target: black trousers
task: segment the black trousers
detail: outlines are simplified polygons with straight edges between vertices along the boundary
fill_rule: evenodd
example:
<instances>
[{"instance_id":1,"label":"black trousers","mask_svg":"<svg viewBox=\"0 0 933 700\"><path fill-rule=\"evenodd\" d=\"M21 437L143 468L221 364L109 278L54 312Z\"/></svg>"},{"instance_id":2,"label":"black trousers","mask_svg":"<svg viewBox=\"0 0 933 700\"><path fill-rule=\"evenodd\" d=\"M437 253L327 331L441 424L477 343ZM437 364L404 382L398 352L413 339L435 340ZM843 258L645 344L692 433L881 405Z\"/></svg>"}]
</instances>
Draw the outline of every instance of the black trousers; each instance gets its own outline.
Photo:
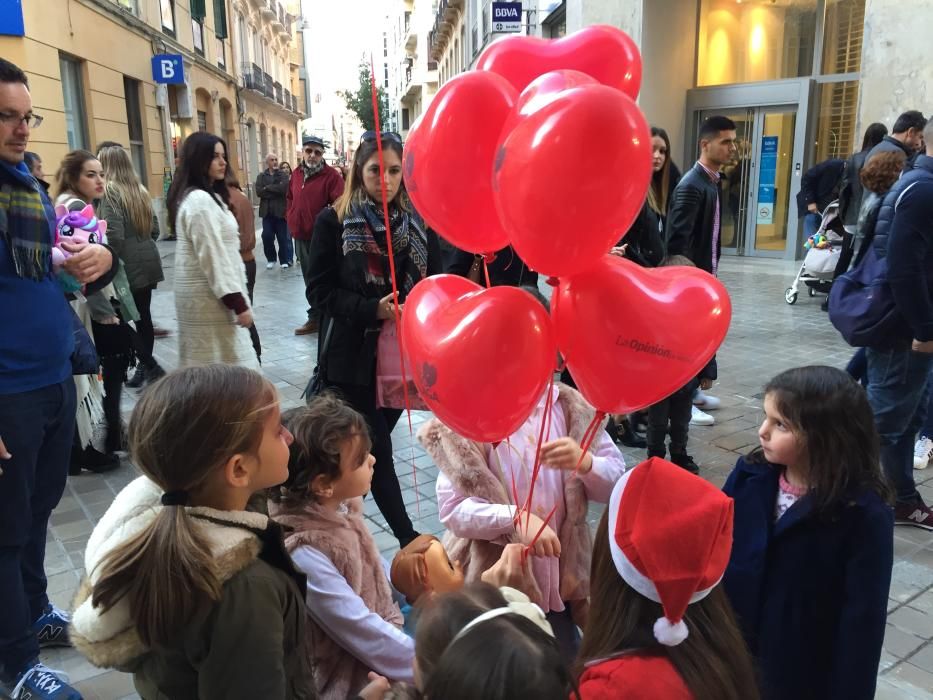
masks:
<instances>
[{"instance_id":1,"label":"black trousers","mask_svg":"<svg viewBox=\"0 0 933 700\"><path fill-rule=\"evenodd\" d=\"M250 305L253 306L253 292L255 284L257 265L254 259L249 261L244 261L245 270L247 282L247 288ZM261 342L255 324L252 324L249 328L250 337L256 355L261 365Z\"/></svg>"},{"instance_id":2,"label":"black trousers","mask_svg":"<svg viewBox=\"0 0 933 700\"><path fill-rule=\"evenodd\" d=\"M378 408L376 404L375 387L349 385L329 383L329 387L337 393L366 419L372 439L372 451L375 461L371 492L378 507L393 533L403 547L418 535L414 528L405 506L394 464L391 434L403 411L399 409Z\"/></svg>"},{"instance_id":3,"label":"black trousers","mask_svg":"<svg viewBox=\"0 0 933 700\"><path fill-rule=\"evenodd\" d=\"M666 452L665 435L670 435L670 452L672 456L686 454L689 426L692 413L692 398L698 383L695 379L667 398L647 408L647 431L646 436L648 457L664 457Z\"/></svg>"},{"instance_id":4,"label":"black trousers","mask_svg":"<svg viewBox=\"0 0 933 700\"><path fill-rule=\"evenodd\" d=\"M141 318L135 322L136 330L133 339L134 349L141 364L148 369L158 365L153 357L154 341L154 327L151 315L151 298L154 287L147 287L140 289L132 289L132 296Z\"/></svg>"}]
</instances>

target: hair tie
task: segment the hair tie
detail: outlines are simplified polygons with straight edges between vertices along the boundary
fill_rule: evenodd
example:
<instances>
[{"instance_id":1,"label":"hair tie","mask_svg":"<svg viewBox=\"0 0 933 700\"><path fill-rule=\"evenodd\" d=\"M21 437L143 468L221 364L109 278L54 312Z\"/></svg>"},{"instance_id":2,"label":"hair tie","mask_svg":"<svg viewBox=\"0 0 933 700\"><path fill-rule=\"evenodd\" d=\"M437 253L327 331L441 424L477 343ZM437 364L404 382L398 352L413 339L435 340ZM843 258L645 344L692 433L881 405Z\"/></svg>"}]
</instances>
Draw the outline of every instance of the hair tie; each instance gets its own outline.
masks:
<instances>
[{"instance_id":1,"label":"hair tie","mask_svg":"<svg viewBox=\"0 0 933 700\"><path fill-rule=\"evenodd\" d=\"M165 492L161 497L161 504L164 506L187 506L189 502L189 495L187 491L183 490L175 490L177 491Z\"/></svg>"}]
</instances>

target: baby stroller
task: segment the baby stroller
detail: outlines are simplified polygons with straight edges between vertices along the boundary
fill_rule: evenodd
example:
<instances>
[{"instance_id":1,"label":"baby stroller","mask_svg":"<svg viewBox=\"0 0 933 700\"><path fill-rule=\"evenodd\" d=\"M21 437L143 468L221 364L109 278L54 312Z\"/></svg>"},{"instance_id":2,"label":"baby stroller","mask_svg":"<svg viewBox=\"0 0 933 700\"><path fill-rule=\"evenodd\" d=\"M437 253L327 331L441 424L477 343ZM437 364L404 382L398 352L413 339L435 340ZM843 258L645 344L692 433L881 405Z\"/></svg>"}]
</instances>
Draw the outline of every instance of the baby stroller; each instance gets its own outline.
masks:
<instances>
[{"instance_id":1,"label":"baby stroller","mask_svg":"<svg viewBox=\"0 0 933 700\"><path fill-rule=\"evenodd\" d=\"M833 280L847 270L853 255L854 235L846 231L839 215L839 201L832 201L824 211L819 229L805 241L806 256L791 286L785 290L785 302L791 305L797 301L800 282L807 287L809 296L813 297L816 293L829 294Z\"/></svg>"}]
</instances>

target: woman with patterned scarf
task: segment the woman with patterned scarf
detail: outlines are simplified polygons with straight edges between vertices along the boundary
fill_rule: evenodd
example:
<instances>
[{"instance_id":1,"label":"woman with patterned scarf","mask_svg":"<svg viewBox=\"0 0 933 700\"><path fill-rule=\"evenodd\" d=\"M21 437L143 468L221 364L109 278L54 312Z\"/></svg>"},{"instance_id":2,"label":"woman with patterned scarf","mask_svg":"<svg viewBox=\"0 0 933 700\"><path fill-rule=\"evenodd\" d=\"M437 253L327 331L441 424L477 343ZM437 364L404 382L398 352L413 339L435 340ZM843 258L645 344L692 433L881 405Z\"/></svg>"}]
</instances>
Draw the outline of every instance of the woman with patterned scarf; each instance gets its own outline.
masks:
<instances>
[{"instance_id":1,"label":"woman with patterned scarf","mask_svg":"<svg viewBox=\"0 0 933 700\"><path fill-rule=\"evenodd\" d=\"M310 248L310 272L307 291L311 305L322 312L318 362L324 385L333 389L366 418L372 437L372 452L376 460L372 484L372 496L402 547L418 535L406 511L393 461L391 434L402 410L376 407L376 356L378 336L384 321L394 318L390 270L382 202L382 187L375 132L367 132L356 152L347 187L334 206L321 211L316 220ZM427 228L407 197L402 177L402 142L396 134L382 132L386 196L400 305L417 282L429 275L441 273L441 256L437 236Z\"/></svg>"}]
</instances>

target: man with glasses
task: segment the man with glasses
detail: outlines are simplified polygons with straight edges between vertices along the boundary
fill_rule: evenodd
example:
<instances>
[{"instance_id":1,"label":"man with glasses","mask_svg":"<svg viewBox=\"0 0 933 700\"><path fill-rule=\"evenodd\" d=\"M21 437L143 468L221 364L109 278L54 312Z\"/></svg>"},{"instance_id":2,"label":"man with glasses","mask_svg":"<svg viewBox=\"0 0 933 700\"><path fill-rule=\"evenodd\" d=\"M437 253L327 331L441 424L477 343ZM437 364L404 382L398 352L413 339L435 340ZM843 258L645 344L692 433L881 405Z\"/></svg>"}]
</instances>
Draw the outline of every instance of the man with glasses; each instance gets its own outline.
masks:
<instances>
[{"instance_id":1,"label":"man with glasses","mask_svg":"<svg viewBox=\"0 0 933 700\"><path fill-rule=\"evenodd\" d=\"M80 694L39 661L39 647L68 645L68 616L48 602L44 564L48 519L62 496L67 476L76 417L76 398L70 358L74 349L73 313L52 274L51 255L55 216L50 200L24 162L31 130L41 124L41 117L33 113L27 78L22 69L0 58L0 307L4 310L0 344L0 602L0 695L22 698L65 700L80 699ZM65 269L92 291L109 281L115 259L105 245L64 244L74 255L65 262Z\"/></svg>"},{"instance_id":2,"label":"man with glasses","mask_svg":"<svg viewBox=\"0 0 933 700\"><path fill-rule=\"evenodd\" d=\"M267 260L266 270L274 268L276 263L276 241L278 245L278 260L283 270L290 268L293 261L293 250L286 223L286 194L288 187L288 176L280 170L277 156L270 154L265 158L266 170L259 174L256 181L256 192L260 200L259 215L262 221L262 239L265 256Z\"/></svg>"},{"instance_id":3,"label":"man with glasses","mask_svg":"<svg viewBox=\"0 0 933 700\"><path fill-rule=\"evenodd\" d=\"M324 158L325 142L319 137L307 134L303 139L303 157L292 173L287 195L287 214L288 226L293 237L306 288L310 277L310 246L315 221L318 214L338 199L344 190L344 178L340 172L327 164ZM318 329L317 315L309 305L307 322L295 330L296 335L314 334Z\"/></svg>"}]
</instances>

